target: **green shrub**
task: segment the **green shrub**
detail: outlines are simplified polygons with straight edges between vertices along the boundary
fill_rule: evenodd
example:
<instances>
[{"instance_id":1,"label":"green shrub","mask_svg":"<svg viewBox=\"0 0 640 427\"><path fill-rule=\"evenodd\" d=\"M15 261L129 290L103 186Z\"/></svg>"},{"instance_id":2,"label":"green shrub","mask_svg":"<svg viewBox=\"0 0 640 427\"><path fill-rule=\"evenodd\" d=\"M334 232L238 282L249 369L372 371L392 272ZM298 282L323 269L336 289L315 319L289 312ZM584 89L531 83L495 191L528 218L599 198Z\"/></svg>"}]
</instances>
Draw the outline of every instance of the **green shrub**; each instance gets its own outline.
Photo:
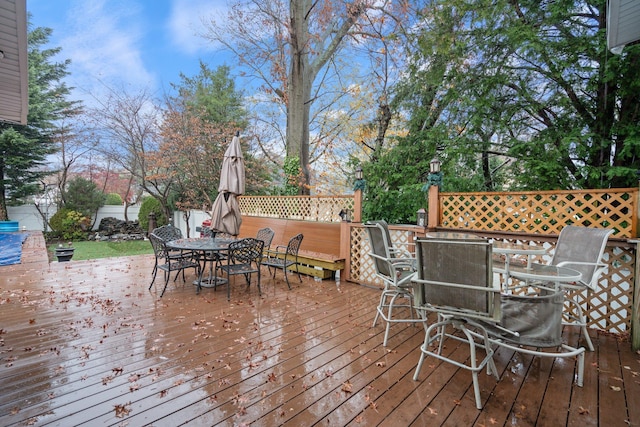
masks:
<instances>
[{"instance_id":1,"label":"green shrub","mask_svg":"<svg viewBox=\"0 0 640 427\"><path fill-rule=\"evenodd\" d=\"M105 204L106 205L117 205L119 206L123 204L123 200L121 196L117 193L110 193L106 195Z\"/></svg>"},{"instance_id":2,"label":"green shrub","mask_svg":"<svg viewBox=\"0 0 640 427\"><path fill-rule=\"evenodd\" d=\"M65 208L62 208L55 213L50 220L50 224L54 234L57 237L66 240L82 240L86 239L87 234L90 223L90 219L80 212Z\"/></svg>"},{"instance_id":3,"label":"green shrub","mask_svg":"<svg viewBox=\"0 0 640 427\"><path fill-rule=\"evenodd\" d=\"M81 212L83 216L91 217L96 214L99 208L103 206L105 201L105 194L100 190L94 182L80 177L76 177L68 182L64 191L64 206L69 209Z\"/></svg>"},{"instance_id":4,"label":"green shrub","mask_svg":"<svg viewBox=\"0 0 640 427\"><path fill-rule=\"evenodd\" d=\"M66 218L68 211L69 213L71 209L61 208L50 218L49 223L51 227L52 232L51 233L53 238L62 238L62 231L63 227L62 222L64 218Z\"/></svg>"},{"instance_id":5,"label":"green shrub","mask_svg":"<svg viewBox=\"0 0 640 427\"><path fill-rule=\"evenodd\" d=\"M157 227L164 225L168 223L167 219L163 212L159 201L153 197L146 197L143 201L140 208L138 216L138 220L140 225L143 230L147 231L149 227L149 214L154 211L155 214Z\"/></svg>"}]
</instances>

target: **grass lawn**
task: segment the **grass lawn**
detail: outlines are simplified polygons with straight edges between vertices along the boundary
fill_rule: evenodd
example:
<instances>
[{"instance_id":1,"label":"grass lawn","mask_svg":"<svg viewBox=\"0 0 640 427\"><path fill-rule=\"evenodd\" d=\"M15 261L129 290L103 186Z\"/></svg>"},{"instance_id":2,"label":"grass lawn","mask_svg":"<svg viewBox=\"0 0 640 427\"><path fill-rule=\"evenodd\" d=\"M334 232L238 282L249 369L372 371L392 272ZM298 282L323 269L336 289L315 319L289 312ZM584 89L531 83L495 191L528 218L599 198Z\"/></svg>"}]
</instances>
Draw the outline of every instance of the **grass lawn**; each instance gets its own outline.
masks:
<instances>
[{"instance_id":1,"label":"grass lawn","mask_svg":"<svg viewBox=\"0 0 640 427\"><path fill-rule=\"evenodd\" d=\"M111 242L89 241L81 241L73 242L74 252L72 260L83 260L135 255L148 254L153 254L153 250L149 241L141 240L133 241L115 241ZM51 260L56 260L54 252L58 244L49 244L48 249ZM63 246L68 246L64 242Z\"/></svg>"}]
</instances>

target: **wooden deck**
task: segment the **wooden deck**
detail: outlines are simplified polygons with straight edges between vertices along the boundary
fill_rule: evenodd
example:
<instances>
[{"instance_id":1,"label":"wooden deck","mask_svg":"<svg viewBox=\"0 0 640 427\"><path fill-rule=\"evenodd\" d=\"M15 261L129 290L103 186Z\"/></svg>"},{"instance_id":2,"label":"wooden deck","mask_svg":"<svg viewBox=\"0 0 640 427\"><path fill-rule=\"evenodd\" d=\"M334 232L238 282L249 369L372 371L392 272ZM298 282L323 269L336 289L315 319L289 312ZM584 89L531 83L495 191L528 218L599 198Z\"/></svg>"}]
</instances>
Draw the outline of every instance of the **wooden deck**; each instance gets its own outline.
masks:
<instances>
[{"instance_id":1,"label":"wooden deck","mask_svg":"<svg viewBox=\"0 0 640 427\"><path fill-rule=\"evenodd\" d=\"M154 258L146 256L48 264L41 235L28 238L21 265L0 267L0 425L176 426L185 424L197 426L227 425L356 426L473 426L540 425L617 426L640 425L640 356L631 351L629 343L619 337L592 332L596 352L587 353L584 388L573 385L575 361L566 359L539 359L499 350L495 361L501 374L499 382L483 373L480 377L484 410L475 409L470 373L428 358L417 381L411 380L424 336L422 326L393 325L388 348L382 348L383 326L371 327L379 291L355 284L305 278L301 285L294 278L289 292L279 271L273 281L265 274L260 298L254 285L247 289L239 279L228 303L224 290L205 289L197 296L193 284L171 283L162 299L158 298L162 286L147 291ZM465 359L468 350L451 342L444 350ZM576 329L565 329L566 341L576 344Z\"/></svg>"}]
</instances>

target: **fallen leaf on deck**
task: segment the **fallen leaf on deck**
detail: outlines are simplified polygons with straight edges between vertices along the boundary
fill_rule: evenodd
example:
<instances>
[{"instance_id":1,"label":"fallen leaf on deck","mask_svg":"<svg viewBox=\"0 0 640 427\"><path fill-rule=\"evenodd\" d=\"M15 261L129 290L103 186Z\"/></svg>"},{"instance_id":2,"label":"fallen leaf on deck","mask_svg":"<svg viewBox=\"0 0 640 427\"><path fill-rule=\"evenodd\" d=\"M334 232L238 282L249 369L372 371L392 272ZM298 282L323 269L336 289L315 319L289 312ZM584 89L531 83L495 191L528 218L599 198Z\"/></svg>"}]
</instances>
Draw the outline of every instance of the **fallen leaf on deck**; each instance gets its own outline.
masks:
<instances>
[{"instance_id":1,"label":"fallen leaf on deck","mask_svg":"<svg viewBox=\"0 0 640 427\"><path fill-rule=\"evenodd\" d=\"M131 412L131 408L130 407L131 403L129 401L128 403L123 405L117 404L119 405L114 405L115 410L115 414L117 418L122 418L126 416Z\"/></svg>"}]
</instances>

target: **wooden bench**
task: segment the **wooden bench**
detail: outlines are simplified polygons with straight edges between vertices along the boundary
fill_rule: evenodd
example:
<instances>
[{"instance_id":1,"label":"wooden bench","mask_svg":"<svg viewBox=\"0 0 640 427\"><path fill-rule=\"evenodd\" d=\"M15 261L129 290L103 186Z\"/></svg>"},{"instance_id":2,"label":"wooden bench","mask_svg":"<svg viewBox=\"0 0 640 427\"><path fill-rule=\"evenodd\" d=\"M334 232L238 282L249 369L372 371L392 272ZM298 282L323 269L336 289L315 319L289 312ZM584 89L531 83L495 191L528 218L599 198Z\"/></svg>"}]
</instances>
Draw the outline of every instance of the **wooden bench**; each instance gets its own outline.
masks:
<instances>
[{"instance_id":1,"label":"wooden bench","mask_svg":"<svg viewBox=\"0 0 640 427\"><path fill-rule=\"evenodd\" d=\"M298 256L299 266L299 271L304 274L323 279L335 278L336 272L345 269L346 259L340 256L340 231L341 224L260 217L242 216L242 222L239 237L255 237L259 229L268 227L274 230L274 238L271 245L271 250L279 246L286 246L290 238L299 233L304 235Z\"/></svg>"}]
</instances>

